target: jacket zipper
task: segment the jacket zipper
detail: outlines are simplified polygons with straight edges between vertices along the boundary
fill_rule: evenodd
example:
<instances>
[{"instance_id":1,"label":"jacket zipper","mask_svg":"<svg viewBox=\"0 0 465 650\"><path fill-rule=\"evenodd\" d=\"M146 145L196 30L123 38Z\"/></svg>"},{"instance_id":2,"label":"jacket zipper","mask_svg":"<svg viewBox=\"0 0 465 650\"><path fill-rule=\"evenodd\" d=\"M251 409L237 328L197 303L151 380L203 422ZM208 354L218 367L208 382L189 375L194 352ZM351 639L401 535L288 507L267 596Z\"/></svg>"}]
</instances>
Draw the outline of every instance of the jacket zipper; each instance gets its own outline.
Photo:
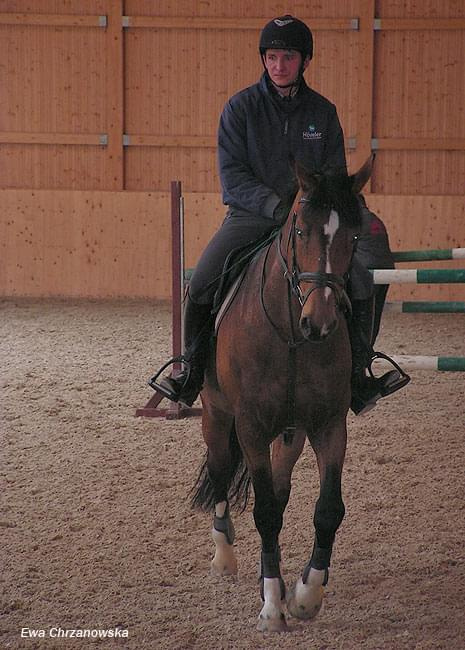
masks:
<instances>
[{"instance_id":1,"label":"jacket zipper","mask_svg":"<svg viewBox=\"0 0 465 650\"><path fill-rule=\"evenodd\" d=\"M283 135L287 135L288 131L288 118L286 118L284 124L284 130Z\"/></svg>"}]
</instances>

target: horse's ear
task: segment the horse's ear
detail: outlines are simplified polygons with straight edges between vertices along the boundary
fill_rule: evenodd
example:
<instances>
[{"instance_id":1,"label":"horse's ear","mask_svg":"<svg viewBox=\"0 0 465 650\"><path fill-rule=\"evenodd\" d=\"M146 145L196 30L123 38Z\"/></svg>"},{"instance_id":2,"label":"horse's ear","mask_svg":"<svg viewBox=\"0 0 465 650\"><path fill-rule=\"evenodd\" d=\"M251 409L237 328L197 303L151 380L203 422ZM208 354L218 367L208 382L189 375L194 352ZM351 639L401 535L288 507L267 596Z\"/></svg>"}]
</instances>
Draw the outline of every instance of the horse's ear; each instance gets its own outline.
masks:
<instances>
[{"instance_id":1,"label":"horse's ear","mask_svg":"<svg viewBox=\"0 0 465 650\"><path fill-rule=\"evenodd\" d=\"M292 155L290 157L291 163L295 171L299 185L303 192L307 192L312 191L315 189L317 183L315 174L310 172L298 161L294 159Z\"/></svg>"},{"instance_id":2,"label":"horse's ear","mask_svg":"<svg viewBox=\"0 0 465 650\"><path fill-rule=\"evenodd\" d=\"M371 176L373 165L375 158L375 153L372 153L371 155L360 169L352 176L353 184L353 191L355 194L359 194Z\"/></svg>"}]
</instances>

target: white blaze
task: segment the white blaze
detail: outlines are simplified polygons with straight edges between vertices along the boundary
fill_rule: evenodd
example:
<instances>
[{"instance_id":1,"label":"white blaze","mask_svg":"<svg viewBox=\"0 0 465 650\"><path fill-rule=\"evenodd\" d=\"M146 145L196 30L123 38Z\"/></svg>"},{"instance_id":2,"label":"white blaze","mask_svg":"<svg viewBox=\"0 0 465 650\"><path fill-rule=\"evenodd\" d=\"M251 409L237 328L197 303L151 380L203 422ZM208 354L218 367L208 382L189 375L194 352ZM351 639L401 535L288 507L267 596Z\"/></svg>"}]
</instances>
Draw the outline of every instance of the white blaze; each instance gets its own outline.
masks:
<instances>
[{"instance_id":1,"label":"white blaze","mask_svg":"<svg viewBox=\"0 0 465 650\"><path fill-rule=\"evenodd\" d=\"M338 214L335 210L331 210L329 218L328 223L324 225L324 234L328 237L326 249L326 273L332 273L330 258L330 248L335 235L339 227L339 218ZM325 297L327 301L331 294L331 290L329 287L325 287Z\"/></svg>"}]
</instances>

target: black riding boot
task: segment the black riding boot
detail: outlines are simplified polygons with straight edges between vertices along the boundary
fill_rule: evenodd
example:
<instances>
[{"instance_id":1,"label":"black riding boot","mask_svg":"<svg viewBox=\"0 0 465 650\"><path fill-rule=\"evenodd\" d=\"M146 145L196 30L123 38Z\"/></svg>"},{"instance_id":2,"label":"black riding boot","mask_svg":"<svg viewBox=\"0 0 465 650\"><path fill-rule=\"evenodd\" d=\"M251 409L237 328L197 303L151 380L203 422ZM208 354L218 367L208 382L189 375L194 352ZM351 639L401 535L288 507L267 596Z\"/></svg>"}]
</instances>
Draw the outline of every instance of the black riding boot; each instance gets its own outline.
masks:
<instances>
[{"instance_id":1,"label":"black riding boot","mask_svg":"<svg viewBox=\"0 0 465 650\"><path fill-rule=\"evenodd\" d=\"M365 300L352 300L352 317L349 328L352 351L352 376L351 380L352 394L351 409L357 415L363 414L375 407L378 400L402 388L409 382L410 378L399 366L386 356L373 351L373 339L374 302L372 298ZM395 368L378 378L374 376L371 370L371 364L374 359L381 357L391 362ZM367 368L370 374L367 376Z\"/></svg>"},{"instance_id":2,"label":"black riding boot","mask_svg":"<svg viewBox=\"0 0 465 650\"><path fill-rule=\"evenodd\" d=\"M150 380L149 384L157 391L169 399L190 407L198 396L203 386L205 366L208 354L212 320L210 303L206 305L196 303L187 295L184 313L184 342L185 352L181 358L184 368L175 376L171 375L164 377L159 381L157 381L159 375L166 366Z\"/></svg>"}]
</instances>

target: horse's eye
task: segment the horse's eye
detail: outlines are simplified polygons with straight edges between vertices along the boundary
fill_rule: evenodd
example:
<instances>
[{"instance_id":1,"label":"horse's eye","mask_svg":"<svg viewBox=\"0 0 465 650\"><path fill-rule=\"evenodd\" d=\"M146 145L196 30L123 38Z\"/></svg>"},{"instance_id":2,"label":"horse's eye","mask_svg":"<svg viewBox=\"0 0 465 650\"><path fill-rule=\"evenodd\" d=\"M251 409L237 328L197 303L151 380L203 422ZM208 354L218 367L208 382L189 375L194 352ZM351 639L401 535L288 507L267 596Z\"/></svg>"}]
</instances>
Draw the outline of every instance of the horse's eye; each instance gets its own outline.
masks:
<instances>
[{"instance_id":1,"label":"horse's eye","mask_svg":"<svg viewBox=\"0 0 465 650\"><path fill-rule=\"evenodd\" d=\"M359 237L358 235L354 235L352 239L352 244L355 245L357 244Z\"/></svg>"},{"instance_id":2,"label":"horse's eye","mask_svg":"<svg viewBox=\"0 0 465 650\"><path fill-rule=\"evenodd\" d=\"M296 226L295 231L296 235L301 238L303 235L303 230L297 227Z\"/></svg>"}]
</instances>

